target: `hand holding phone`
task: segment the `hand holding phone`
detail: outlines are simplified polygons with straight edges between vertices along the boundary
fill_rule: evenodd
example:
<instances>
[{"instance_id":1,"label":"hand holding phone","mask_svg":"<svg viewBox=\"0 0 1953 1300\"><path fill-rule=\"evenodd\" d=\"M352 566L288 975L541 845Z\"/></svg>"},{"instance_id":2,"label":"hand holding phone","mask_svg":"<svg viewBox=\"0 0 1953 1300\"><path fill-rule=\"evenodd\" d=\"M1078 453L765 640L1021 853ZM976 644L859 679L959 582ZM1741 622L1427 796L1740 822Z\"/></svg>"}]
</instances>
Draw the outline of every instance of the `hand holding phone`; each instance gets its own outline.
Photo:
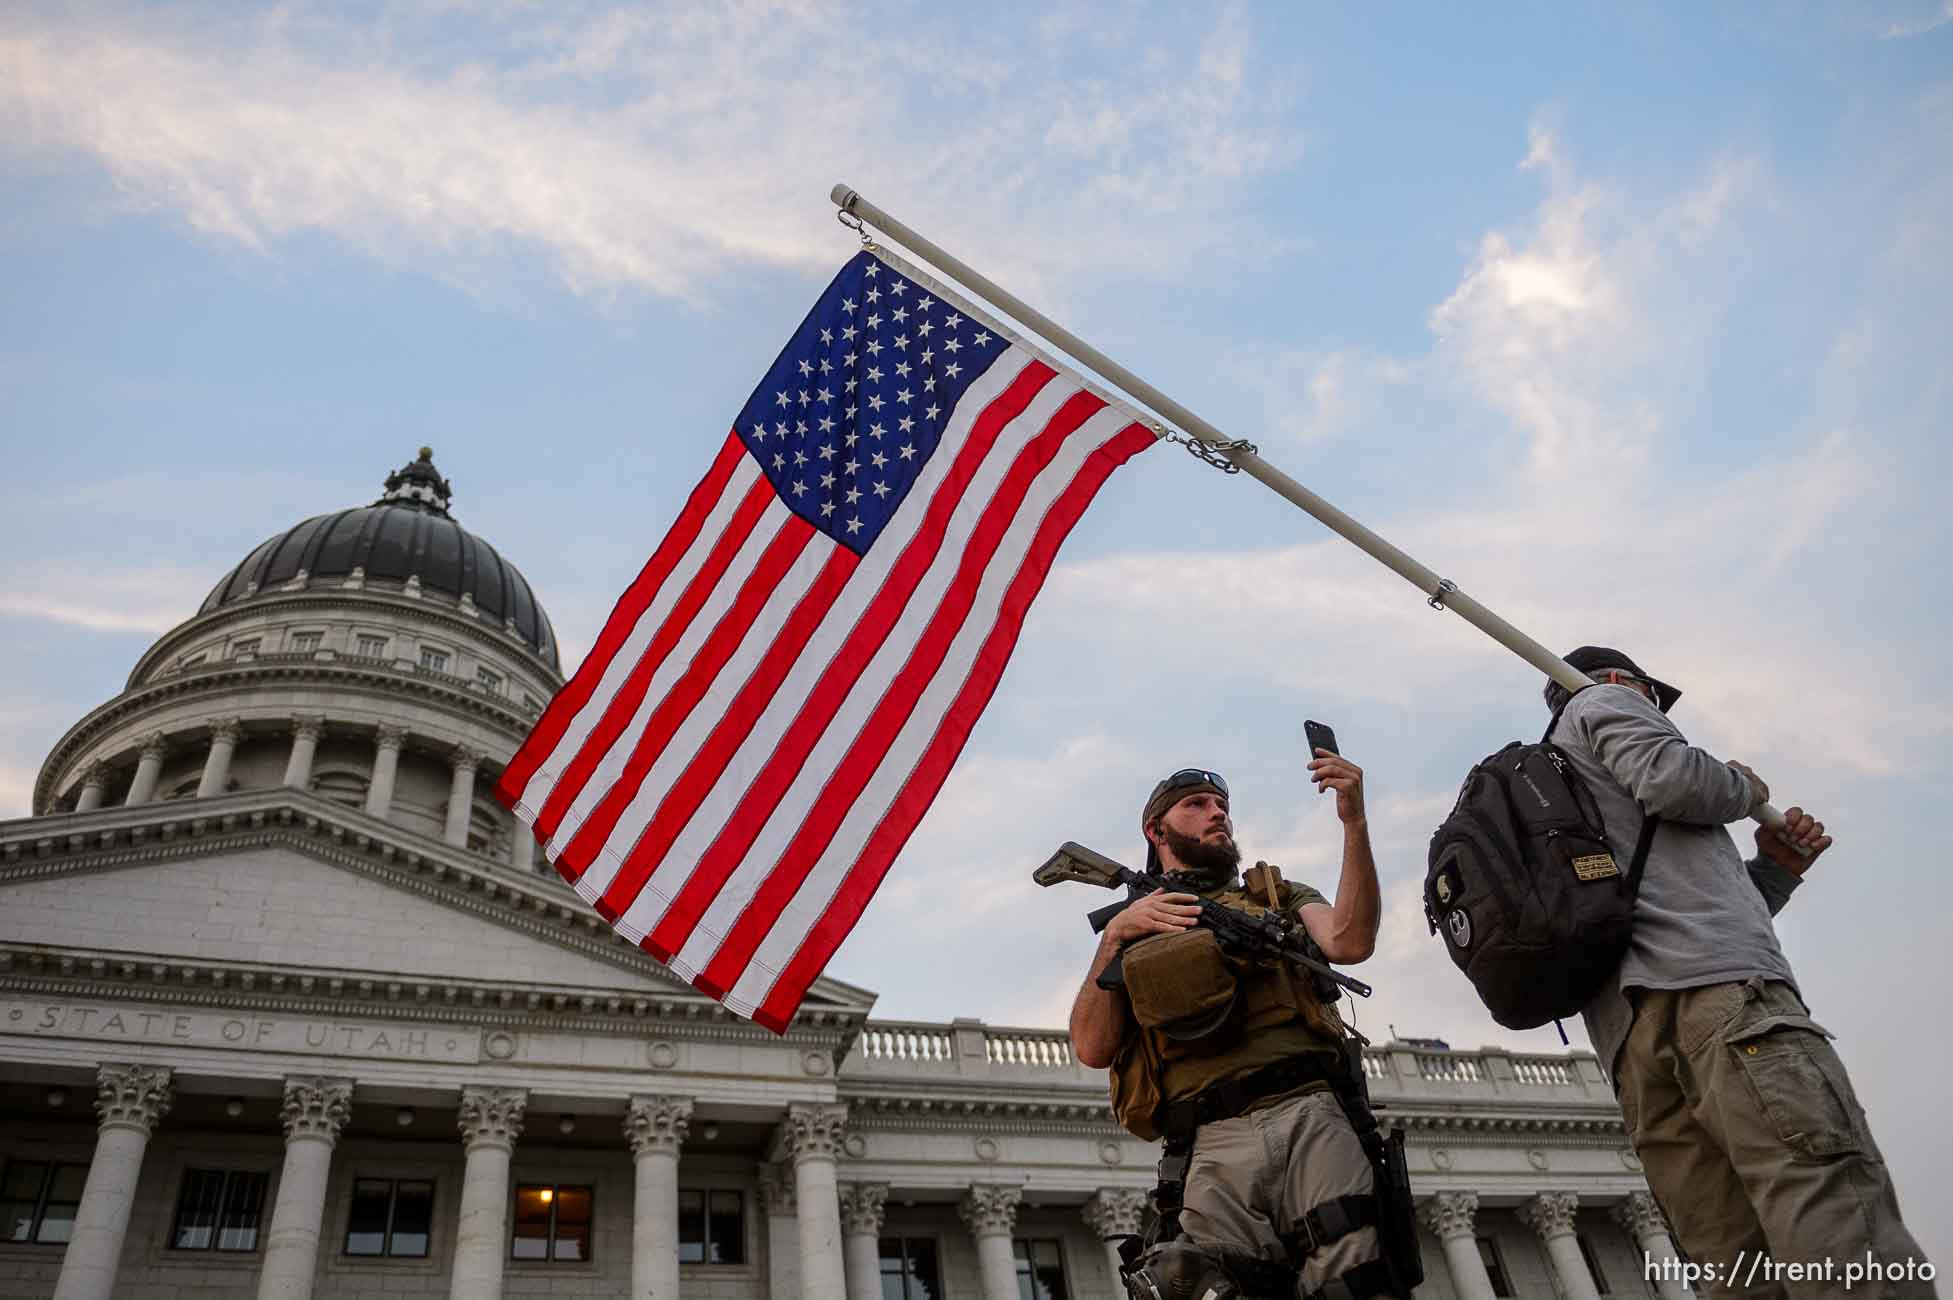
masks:
<instances>
[{"instance_id":1,"label":"hand holding phone","mask_svg":"<svg viewBox=\"0 0 1953 1300\"><path fill-rule=\"evenodd\" d=\"M1318 750L1325 750L1330 754L1340 755L1333 729L1327 725L1311 720L1305 720L1305 735L1309 750L1308 758L1316 759Z\"/></svg>"}]
</instances>

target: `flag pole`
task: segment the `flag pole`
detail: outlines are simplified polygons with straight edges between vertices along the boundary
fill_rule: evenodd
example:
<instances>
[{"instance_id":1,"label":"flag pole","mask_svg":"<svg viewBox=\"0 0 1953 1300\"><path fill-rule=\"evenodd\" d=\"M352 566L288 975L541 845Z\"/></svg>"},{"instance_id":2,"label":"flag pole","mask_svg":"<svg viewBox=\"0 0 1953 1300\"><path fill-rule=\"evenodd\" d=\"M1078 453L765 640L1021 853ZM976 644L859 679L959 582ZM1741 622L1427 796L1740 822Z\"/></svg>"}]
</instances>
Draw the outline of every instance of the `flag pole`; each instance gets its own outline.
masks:
<instances>
[{"instance_id":1,"label":"flag pole","mask_svg":"<svg viewBox=\"0 0 1953 1300\"><path fill-rule=\"evenodd\" d=\"M1029 327L1124 390L1233 465L1253 477L1410 582L1439 610L1449 609L1570 692L1594 683L1592 679L1450 582L1263 459L1252 449L1229 438L1214 426L868 200L846 184L836 184L829 197L840 211L884 232L1000 310ZM1753 808L1749 816L1767 826L1782 826L1784 816L1766 801Z\"/></svg>"}]
</instances>

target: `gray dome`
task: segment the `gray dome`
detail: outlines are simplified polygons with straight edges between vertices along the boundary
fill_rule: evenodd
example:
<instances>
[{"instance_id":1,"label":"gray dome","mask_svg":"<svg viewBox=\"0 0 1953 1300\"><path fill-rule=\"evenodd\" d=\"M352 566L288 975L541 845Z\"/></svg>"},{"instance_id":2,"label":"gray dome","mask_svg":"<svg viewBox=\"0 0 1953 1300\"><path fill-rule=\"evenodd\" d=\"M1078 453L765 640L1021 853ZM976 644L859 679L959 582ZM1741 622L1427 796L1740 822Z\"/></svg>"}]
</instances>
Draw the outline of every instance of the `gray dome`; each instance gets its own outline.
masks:
<instances>
[{"instance_id":1,"label":"gray dome","mask_svg":"<svg viewBox=\"0 0 1953 1300\"><path fill-rule=\"evenodd\" d=\"M374 504L310 518L263 542L217 584L199 610L205 613L244 597L274 589L305 572L308 581L350 577L357 568L370 581L403 583L417 575L422 592L444 595L458 601L467 595L485 618L511 627L552 669L560 669L552 626L524 576L488 543L460 526L447 511L452 489L433 466L430 448L421 448L419 459L387 477L383 497Z\"/></svg>"}]
</instances>

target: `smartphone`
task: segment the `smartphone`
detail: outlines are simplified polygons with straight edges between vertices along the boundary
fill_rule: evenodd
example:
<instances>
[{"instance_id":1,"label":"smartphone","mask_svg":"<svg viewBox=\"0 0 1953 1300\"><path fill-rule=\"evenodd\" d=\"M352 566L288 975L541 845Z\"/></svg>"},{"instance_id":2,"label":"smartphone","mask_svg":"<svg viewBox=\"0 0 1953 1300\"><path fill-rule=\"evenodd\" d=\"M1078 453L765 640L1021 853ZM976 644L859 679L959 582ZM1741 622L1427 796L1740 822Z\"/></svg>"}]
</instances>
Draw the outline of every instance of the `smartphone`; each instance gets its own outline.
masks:
<instances>
[{"instance_id":1,"label":"smartphone","mask_svg":"<svg viewBox=\"0 0 1953 1300\"><path fill-rule=\"evenodd\" d=\"M1317 757L1316 750L1321 749L1333 754L1340 754L1333 729L1327 725L1311 720L1305 720L1305 735L1309 749L1308 758L1313 759Z\"/></svg>"}]
</instances>

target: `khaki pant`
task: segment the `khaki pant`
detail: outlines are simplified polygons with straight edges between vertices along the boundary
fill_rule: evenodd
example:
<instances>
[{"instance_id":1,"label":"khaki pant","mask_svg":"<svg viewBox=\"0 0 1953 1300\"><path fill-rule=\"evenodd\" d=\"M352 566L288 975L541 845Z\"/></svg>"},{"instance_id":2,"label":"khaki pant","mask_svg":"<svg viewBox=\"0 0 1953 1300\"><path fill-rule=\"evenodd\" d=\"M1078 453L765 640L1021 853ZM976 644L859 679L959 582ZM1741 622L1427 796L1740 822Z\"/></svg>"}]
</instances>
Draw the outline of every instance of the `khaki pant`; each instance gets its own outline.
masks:
<instances>
[{"instance_id":1,"label":"khaki pant","mask_svg":"<svg viewBox=\"0 0 1953 1300\"><path fill-rule=\"evenodd\" d=\"M1198 1245L1242 1252L1283 1263L1288 1259L1281 1240L1311 1208L1346 1194L1374 1194L1374 1176L1357 1136L1332 1092L1318 1091L1284 1099L1237 1117L1200 1126L1185 1179L1180 1224L1184 1238ZM1377 1229L1365 1226L1317 1250L1303 1263L1302 1290L1309 1293L1354 1266L1379 1256Z\"/></svg>"},{"instance_id":2,"label":"khaki pant","mask_svg":"<svg viewBox=\"0 0 1953 1300\"><path fill-rule=\"evenodd\" d=\"M1901 1219L1888 1171L1827 1031L1815 1023L1789 985L1757 978L1690 989L1639 991L1636 1015L1616 1069L1626 1128L1650 1184L1692 1264L1717 1270L1696 1288L1718 1297L1838 1296L1846 1294L1846 1264L1892 1268L1925 1260ZM1917 1297L1937 1294L1929 1281L1880 1281L1862 1273L1849 1284L1851 1297ZM1794 1280L1774 1270L1785 1264L1813 1265L1819 1276Z\"/></svg>"}]
</instances>

